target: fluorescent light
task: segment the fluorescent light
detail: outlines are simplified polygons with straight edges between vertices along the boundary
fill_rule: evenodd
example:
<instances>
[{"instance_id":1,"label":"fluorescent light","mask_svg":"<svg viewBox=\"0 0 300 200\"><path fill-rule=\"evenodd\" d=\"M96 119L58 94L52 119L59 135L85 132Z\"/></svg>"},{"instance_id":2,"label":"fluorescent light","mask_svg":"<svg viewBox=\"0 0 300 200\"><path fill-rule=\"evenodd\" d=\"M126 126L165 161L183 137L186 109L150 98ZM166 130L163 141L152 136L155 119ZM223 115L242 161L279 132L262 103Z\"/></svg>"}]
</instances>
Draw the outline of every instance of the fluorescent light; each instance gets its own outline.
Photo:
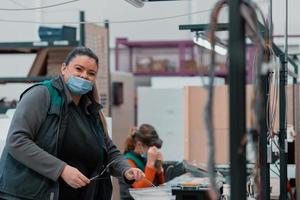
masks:
<instances>
[{"instance_id":1,"label":"fluorescent light","mask_svg":"<svg viewBox=\"0 0 300 200\"><path fill-rule=\"evenodd\" d=\"M144 1L142 0L124 0L126 1L132 5L136 7L140 8L144 6Z\"/></svg>"},{"instance_id":2,"label":"fluorescent light","mask_svg":"<svg viewBox=\"0 0 300 200\"><path fill-rule=\"evenodd\" d=\"M208 40L204 39L201 37L194 37L193 39L194 43L207 49L212 50L212 48L211 44ZM221 46L216 44L215 47L215 52L221 55L227 55L227 49Z\"/></svg>"}]
</instances>

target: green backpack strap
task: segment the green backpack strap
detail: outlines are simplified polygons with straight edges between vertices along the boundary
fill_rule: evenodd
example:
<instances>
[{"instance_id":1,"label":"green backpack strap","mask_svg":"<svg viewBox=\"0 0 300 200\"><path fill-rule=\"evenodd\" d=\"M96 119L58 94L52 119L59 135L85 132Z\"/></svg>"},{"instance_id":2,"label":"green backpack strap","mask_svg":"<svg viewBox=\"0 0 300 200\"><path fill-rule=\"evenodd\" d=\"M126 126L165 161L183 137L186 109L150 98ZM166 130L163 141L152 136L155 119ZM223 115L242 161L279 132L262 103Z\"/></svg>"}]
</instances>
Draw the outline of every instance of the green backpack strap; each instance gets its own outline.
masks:
<instances>
[{"instance_id":1,"label":"green backpack strap","mask_svg":"<svg viewBox=\"0 0 300 200\"><path fill-rule=\"evenodd\" d=\"M48 110L48 114L55 114L59 115L61 107L63 104L63 99L57 89L53 87L52 82L52 80L45 80L45 81L37 83L26 89L20 96L20 100L21 100L24 94L29 90L34 87L38 85L41 85L46 86L49 92L50 96L50 106Z\"/></svg>"},{"instance_id":2,"label":"green backpack strap","mask_svg":"<svg viewBox=\"0 0 300 200\"><path fill-rule=\"evenodd\" d=\"M145 167L145 166L141 160L132 152L128 152L124 155L125 157L125 158L129 159L135 162L135 163L140 170L144 171Z\"/></svg>"},{"instance_id":3,"label":"green backpack strap","mask_svg":"<svg viewBox=\"0 0 300 200\"><path fill-rule=\"evenodd\" d=\"M59 115L60 113L61 108L64 102L63 103L63 99L59 92L52 84L52 80L45 80L45 81L37 83L33 85L24 91L20 96L20 100L21 100L24 94L29 90L34 87L38 85L41 85L46 86L49 92L50 96L50 106L48 110L48 114L54 114Z\"/></svg>"},{"instance_id":4,"label":"green backpack strap","mask_svg":"<svg viewBox=\"0 0 300 200\"><path fill-rule=\"evenodd\" d=\"M63 103L63 99L56 88L54 88L52 84L52 80L47 80L37 84L42 85L43 85L47 87L50 95L51 100L50 101L50 107L48 111L48 114L59 114L60 112L61 107Z\"/></svg>"}]
</instances>

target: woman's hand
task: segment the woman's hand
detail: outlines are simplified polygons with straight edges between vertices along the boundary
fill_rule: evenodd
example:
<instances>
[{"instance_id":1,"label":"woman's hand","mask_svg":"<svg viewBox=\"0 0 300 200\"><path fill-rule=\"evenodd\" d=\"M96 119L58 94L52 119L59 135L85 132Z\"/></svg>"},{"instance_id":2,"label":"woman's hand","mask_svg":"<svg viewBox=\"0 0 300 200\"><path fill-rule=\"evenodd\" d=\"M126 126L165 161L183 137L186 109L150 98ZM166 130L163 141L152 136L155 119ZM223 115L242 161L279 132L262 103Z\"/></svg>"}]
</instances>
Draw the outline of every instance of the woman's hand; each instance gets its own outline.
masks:
<instances>
[{"instance_id":1,"label":"woman's hand","mask_svg":"<svg viewBox=\"0 0 300 200\"><path fill-rule=\"evenodd\" d=\"M155 167L155 163L157 159L158 153L159 152L157 147L153 146L151 147L149 147L147 154L147 163L146 165L153 168Z\"/></svg>"},{"instance_id":2,"label":"woman's hand","mask_svg":"<svg viewBox=\"0 0 300 200\"><path fill-rule=\"evenodd\" d=\"M126 170L124 174L124 176L125 176L127 180L133 180L137 181L141 180L145 178L145 174L140 169L136 168L129 168L131 169Z\"/></svg>"},{"instance_id":3,"label":"woman's hand","mask_svg":"<svg viewBox=\"0 0 300 200\"><path fill-rule=\"evenodd\" d=\"M85 186L90 183L90 180L85 176L77 169L71 166L67 165L66 165L61 175L62 178L67 184L76 189L81 187Z\"/></svg>"},{"instance_id":4,"label":"woman's hand","mask_svg":"<svg viewBox=\"0 0 300 200\"><path fill-rule=\"evenodd\" d=\"M157 154L157 159L155 165L156 168L158 173L162 173L163 172L163 168L162 164L163 160L163 156L161 152L159 150Z\"/></svg>"},{"instance_id":5,"label":"woman's hand","mask_svg":"<svg viewBox=\"0 0 300 200\"><path fill-rule=\"evenodd\" d=\"M161 151L158 150L157 155L157 160L159 161L163 161L163 156L161 152Z\"/></svg>"}]
</instances>

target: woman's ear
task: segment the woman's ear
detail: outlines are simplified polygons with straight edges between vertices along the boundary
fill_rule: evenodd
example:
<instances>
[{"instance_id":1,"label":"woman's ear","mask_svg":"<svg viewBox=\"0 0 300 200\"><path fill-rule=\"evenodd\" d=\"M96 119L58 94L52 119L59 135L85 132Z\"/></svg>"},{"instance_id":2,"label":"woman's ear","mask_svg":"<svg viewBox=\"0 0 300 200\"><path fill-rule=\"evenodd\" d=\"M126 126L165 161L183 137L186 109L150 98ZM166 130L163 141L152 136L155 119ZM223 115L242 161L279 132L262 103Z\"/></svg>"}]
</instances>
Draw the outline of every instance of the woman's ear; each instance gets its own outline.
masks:
<instances>
[{"instance_id":1,"label":"woman's ear","mask_svg":"<svg viewBox=\"0 0 300 200\"><path fill-rule=\"evenodd\" d=\"M61 66L61 74L64 75L65 73L66 67L67 67L65 63L64 62Z\"/></svg>"}]
</instances>

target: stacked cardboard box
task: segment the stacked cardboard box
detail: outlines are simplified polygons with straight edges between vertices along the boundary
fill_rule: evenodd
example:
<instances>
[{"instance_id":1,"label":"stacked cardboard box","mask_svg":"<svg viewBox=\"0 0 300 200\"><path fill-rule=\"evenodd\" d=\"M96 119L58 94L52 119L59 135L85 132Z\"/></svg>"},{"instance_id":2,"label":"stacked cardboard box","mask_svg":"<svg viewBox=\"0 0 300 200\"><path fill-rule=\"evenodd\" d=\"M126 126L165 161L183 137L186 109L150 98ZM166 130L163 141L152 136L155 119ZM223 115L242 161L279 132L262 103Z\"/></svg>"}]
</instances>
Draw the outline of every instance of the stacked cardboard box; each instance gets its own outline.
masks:
<instances>
[{"instance_id":1,"label":"stacked cardboard box","mask_svg":"<svg viewBox=\"0 0 300 200\"><path fill-rule=\"evenodd\" d=\"M69 48L55 48L50 50L49 50L47 62L47 76L54 76L59 74L60 72L61 66L68 53L71 49Z\"/></svg>"},{"instance_id":2,"label":"stacked cardboard box","mask_svg":"<svg viewBox=\"0 0 300 200\"><path fill-rule=\"evenodd\" d=\"M138 57L136 60L136 67L135 72L141 73L154 72L166 72L167 70L167 66L169 62L169 60L167 59L154 59L151 57Z\"/></svg>"},{"instance_id":3,"label":"stacked cardboard box","mask_svg":"<svg viewBox=\"0 0 300 200\"><path fill-rule=\"evenodd\" d=\"M136 67L135 72L142 73L149 72L151 71L152 57L138 57L136 60Z\"/></svg>"},{"instance_id":4,"label":"stacked cardboard box","mask_svg":"<svg viewBox=\"0 0 300 200\"><path fill-rule=\"evenodd\" d=\"M151 65L151 71L154 72L164 72L166 71L167 63L168 65L168 61L167 59L164 59L160 60L153 60L152 64Z\"/></svg>"},{"instance_id":5,"label":"stacked cardboard box","mask_svg":"<svg viewBox=\"0 0 300 200\"><path fill-rule=\"evenodd\" d=\"M183 64L183 71L186 72L198 72L199 70L199 69L195 60L185 60Z\"/></svg>"}]
</instances>

